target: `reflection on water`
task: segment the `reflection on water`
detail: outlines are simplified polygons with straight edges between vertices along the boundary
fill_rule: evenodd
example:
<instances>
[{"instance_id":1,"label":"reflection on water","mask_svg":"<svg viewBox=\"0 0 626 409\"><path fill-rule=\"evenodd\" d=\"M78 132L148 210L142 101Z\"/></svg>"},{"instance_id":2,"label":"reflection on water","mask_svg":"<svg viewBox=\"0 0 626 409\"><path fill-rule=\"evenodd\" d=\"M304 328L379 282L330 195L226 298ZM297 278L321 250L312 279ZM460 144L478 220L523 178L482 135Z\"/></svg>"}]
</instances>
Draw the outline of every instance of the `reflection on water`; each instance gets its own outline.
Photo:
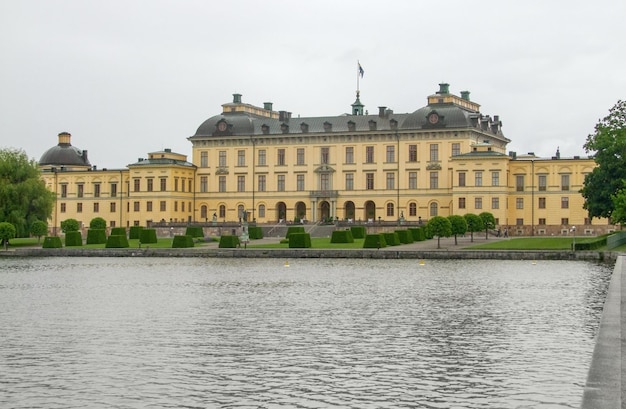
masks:
<instances>
[{"instance_id":1,"label":"reflection on water","mask_svg":"<svg viewBox=\"0 0 626 409\"><path fill-rule=\"evenodd\" d=\"M23 408L116 407L265 408L288 407L311 408L339 407L344 408L558 408L579 406L611 268L580 262L466 261L427 261L423 266L412 260L293 260L263 259L48 259L0 260L0 407Z\"/></svg>"}]
</instances>

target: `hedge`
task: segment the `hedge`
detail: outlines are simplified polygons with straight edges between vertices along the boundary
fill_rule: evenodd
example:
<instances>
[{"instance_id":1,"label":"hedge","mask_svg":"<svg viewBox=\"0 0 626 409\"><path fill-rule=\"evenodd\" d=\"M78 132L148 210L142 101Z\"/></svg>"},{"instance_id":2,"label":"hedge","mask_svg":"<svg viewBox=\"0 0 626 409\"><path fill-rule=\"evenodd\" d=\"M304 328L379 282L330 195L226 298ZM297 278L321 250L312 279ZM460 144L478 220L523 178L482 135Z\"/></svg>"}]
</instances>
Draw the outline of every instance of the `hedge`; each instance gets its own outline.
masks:
<instances>
[{"instance_id":1,"label":"hedge","mask_svg":"<svg viewBox=\"0 0 626 409\"><path fill-rule=\"evenodd\" d=\"M387 246L386 239L385 241L385 236L382 234L367 234L365 238L363 248L383 248Z\"/></svg>"},{"instance_id":2,"label":"hedge","mask_svg":"<svg viewBox=\"0 0 626 409\"><path fill-rule=\"evenodd\" d=\"M67 231L65 237L65 245L66 247L75 246L82 246L82 236L80 231Z\"/></svg>"},{"instance_id":3,"label":"hedge","mask_svg":"<svg viewBox=\"0 0 626 409\"><path fill-rule=\"evenodd\" d=\"M414 240L411 232L407 230L396 230L395 232L398 236L400 243L405 244L409 244L414 242Z\"/></svg>"},{"instance_id":4,"label":"hedge","mask_svg":"<svg viewBox=\"0 0 626 409\"><path fill-rule=\"evenodd\" d=\"M350 228L353 238L359 238L357 239L365 238L366 234L366 230L365 226L351 226Z\"/></svg>"},{"instance_id":5,"label":"hedge","mask_svg":"<svg viewBox=\"0 0 626 409\"><path fill-rule=\"evenodd\" d=\"M141 231L145 228L142 226L131 226L129 230L129 239L140 239Z\"/></svg>"},{"instance_id":6,"label":"hedge","mask_svg":"<svg viewBox=\"0 0 626 409\"><path fill-rule=\"evenodd\" d=\"M287 240L288 239L289 239L291 234L296 233L305 233L305 230L303 226L289 226L286 235Z\"/></svg>"},{"instance_id":7,"label":"hedge","mask_svg":"<svg viewBox=\"0 0 626 409\"><path fill-rule=\"evenodd\" d=\"M263 237L263 231L261 227L255 226L250 226L248 229L249 237L251 240L254 239L262 239Z\"/></svg>"},{"instance_id":8,"label":"hedge","mask_svg":"<svg viewBox=\"0 0 626 409\"><path fill-rule=\"evenodd\" d=\"M46 236L43 242L42 248L62 248L62 242L60 237L56 236Z\"/></svg>"},{"instance_id":9,"label":"hedge","mask_svg":"<svg viewBox=\"0 0 626 409\"><path fill-rule=\"evenodd\" d=\"M123 227L115 227L111 229L110 235L122 235L126 236L126 229Z\"/></svg>"},{"instance_id":10,"label":"hedge","mask_svg":"<svg viewBox=\"0 0 626 409\"><path fill-rule=\"evenodd\" d=\"M176 237L175 235L172 244L172 248L185 248L194 247L193 237L189 235L177 235Z\"/></svg>"},{"instance_id":11,"label":"hedge","mask_svg":"<svg viewBox=\"0 0 626 409\"><path fill-rule=\"evenodd\" d=\"M235 248L240 246L240 244L239 237L235 235L222 235L218 246L220 248Z\"/></svg>"},{"instance_id":12,"label":"hedge","mask_svg":"<svg viewBox=\"0 0 626 409\"><path fill-rule=\"evenodd\" d=\"M147 244L156 243L158 242L156 233L156 229L148 229L146 228L141 230L139 239L141 244Z\"/></svg>"},{"instance_id":13,"label":"hedge","mask_svg":"<svg viewBox=\"0 0 626 409\"><path fill-rule=\"evenodd\" d=\"M335 230L332 234L330 242L333 243L353 243L354 241L351 230Z\"/></svg>"},{"instance_id":14,"label":"hedge","mask_svg":"<svg viewBox=\"0 0 626 409\"><path fill-rule=\"evenodd\" d=\"M394 232L389 232L385 233L382 234L384 234L387 245L392 246L400 245L401 243L399 239L398 234Z\"/></svg>"},{"instance_id":15,"label":"hedge","mask_svg":"<svg viewBox=\"0 0 626 409\"><path fill-rule=\"evenodd\" d=\"M289 239L289 248L311 248L311 238L309 233L292 233L288 235Z\"/></svg>"},{"instance_id":16,"label":"hedge","mask_svg":"<svg viewBox=\"0 0 626 409\"><path fill-rule=\"evenodd\" d=\"M86 245L87 244L105 244L107 239L106 240L106 236L105 229L92 229L90 228L87 233Z\"/></svg>"},{"instance_id":17,"label":"hedge","mask_svg":"<svg viewBox=\"0 0 626 409\"><path fill-rule=\"evenodd\" d=\"M106 243L105 248L128 248L129 246L128 240L125 234L123 235L111 235L107 238L107 242Z\"/></svg>"},{"instance_id":18,"label":"hedge","mask_svg":"<svg viewBox=\"0 0 626 409\"><path fill-rule=\"evenodd\" d=\"M410 228L408 229L411 233L414 241L422 241L426 240L424 229L424 228L419 227L417 228Z\"/></svg>"},{"instance_id":19,"label":"hedge","mask_svg":"<svg viewBox=\"0 0 626 409\"><path fill-rule=\"evenodd\" d=\"M186 229L185 235L187 235L193 238L204 238L204 232L202 227L200 226L188 226Z\"/></svg>"}]
</instances>

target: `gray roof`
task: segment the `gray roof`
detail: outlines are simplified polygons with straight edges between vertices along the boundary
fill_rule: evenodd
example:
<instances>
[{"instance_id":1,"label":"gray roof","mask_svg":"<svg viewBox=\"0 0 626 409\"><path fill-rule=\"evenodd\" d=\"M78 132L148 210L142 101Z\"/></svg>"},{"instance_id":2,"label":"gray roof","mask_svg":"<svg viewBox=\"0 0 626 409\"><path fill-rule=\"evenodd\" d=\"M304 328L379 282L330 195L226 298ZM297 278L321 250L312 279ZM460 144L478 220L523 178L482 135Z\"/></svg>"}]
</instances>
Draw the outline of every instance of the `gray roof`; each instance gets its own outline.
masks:
<instances>
[{"instance_id":1,"label":"gray roof","mask_svg":"<svg viewBox=\"0 0 626 409\"><path fill-rule=\"evenodd\" d=\"M190 162L168 158L153 158L149 159L144 159L134 163L128 165L129 167L140 166L154 166L175 165L187 167L191 167L195 168L196 166Z\"/></svg>"},{"instance_id":2,"label":"gray roof","mask_svg":"<svg viewBox=\"0 0 626 409\"><path fill-rule=\"evenodd\" d=\"M68 143L61 143L47 150L41 157L39 161L39 165L71 166L91 166L91 165L87 157L87 151L82 151Z\"/></svg>"}]
</instances>

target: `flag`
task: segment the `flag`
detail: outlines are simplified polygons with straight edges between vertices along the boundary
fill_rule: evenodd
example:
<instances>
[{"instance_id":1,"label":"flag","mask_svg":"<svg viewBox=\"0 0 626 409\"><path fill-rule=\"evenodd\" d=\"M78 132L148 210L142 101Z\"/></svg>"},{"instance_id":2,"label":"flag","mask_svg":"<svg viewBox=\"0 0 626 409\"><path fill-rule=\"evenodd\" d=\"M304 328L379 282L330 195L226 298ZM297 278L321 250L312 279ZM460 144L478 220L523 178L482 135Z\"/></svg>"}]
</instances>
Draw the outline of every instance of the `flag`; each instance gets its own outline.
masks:
<instances>
[{"instance_id":1,"label":"flag","mask_svg":"<svg viewBox=\"0 0 626 409\"><path fill-rule=\"evenodd\" d=\"M361 78L362 78L364 74L364 70L360 64L359 62L358 64L358 72Z\"/></svg>"}]
</instances>

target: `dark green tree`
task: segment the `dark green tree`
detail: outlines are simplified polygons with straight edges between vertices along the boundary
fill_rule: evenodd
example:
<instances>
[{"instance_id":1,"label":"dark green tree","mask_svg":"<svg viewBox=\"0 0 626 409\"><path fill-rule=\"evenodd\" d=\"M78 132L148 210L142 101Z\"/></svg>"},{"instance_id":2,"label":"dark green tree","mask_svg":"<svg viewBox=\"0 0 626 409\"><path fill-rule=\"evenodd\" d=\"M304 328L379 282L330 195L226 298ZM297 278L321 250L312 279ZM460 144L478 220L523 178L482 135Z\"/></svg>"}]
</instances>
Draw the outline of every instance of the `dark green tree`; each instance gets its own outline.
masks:
<instances>
[{"instance_id":1,"label":"dark green tree","mask_svg":"<svg viewBox=\"0 0 626 409\"><path fill-rule=\"evenodd\" d=\"M464 235L467 231L467 223L464 217L459 215L451 215L447 217L451 224L452 233L454 236L456 246L458 244L457 237L459 235Z\"/></svg>"},{"instance_id":2,"label":"dark green tree","mask_svg":"<svg viewBox=\"0 0 626 409\"><path fill-rule=\"evenodd\" d=\"M73 231L78 231L80 228L80 223L75 219L71 218L65 220L61 222L60 226L62 231L65 233Z\"/></svg>"},{"instance_id":3,"label":"dark green tree","mask_svg":"<svg viewBox=\"0 0 626 409\"><path fill-rule=\"evenodd\" d=\"M41 236L43 236L47 235L48 231L48 227L47 223L39 220L35 220L31 225L30 229L30 233L38 238L38 243L39 245L40 241Z\"/></svg>"},{"instance_id":4,"label":"dark green tree","mask_svg":"<svg viewBox=\"0 0 626 409\"><path fill-rule=\"evenodd\" d=\"M430 218L427 224L427 228L429 229L433 236L437 236L437 248L440 248L440 237L450 237L452 234L452 229L451 222L446 217L440 216L436 216L431 218Z\"/></svg>"},{"instance_id":5,"label":"dark green tree","mask_svg":"<svg viewBox=\"0 0 626 409\"><path fill-rule=\"evenodd\" d=\"M9 222L16 228L16 237L28 237L31 224L37 220L48 220L52 213L54 198L54 194L47 189L40 176L37 164L34 160L29 160L25 152L14 149L0 149L0 222Z\"/></svg>"},{"instance_id":6,"label":"dark green tree","mask_svg":"<svg viewBox=\"0 0 626 409\"><path fill-rule=\"evenodd\" d=\"M477 216L479 216L483 223L483 227L485 231L485 235L486 241L488 238L488 233L489 229L491 229L495 228L495 218L493 214L489 212L482 212Z\"/></svg>"},{"instance_id":7,"label":"dark green tree","mask_svg":"<svg viewBox=\"0 0 626 409\"><path fill-rule=\"evenodd\" d=\"M475 232L482 231L484 227L482 219L477 215L470 213L468 213L463 216L465 219L467 223L467 231L469 231L470 232L471 242L473 242L473 233Z\"/></svg>"},{"instance_id":8,"label":"dark green tree","mask_svg":"<svg viewBox=\"0 0 626 409\"><path fill-rule=\"evenodd\" d=\"M90 221L90 225L89 228L92 229L106 229L107 224L105 219L101 217L96 217Z\"/></svg>"},{"instance_id":9,"label":"dark green tree","mask_svg":"<svg viewBox=\"0 0 626 409\"><path fill-rule=\"evenodd\" d=\"M0 243L4 245L5 249L8 249L9 240L15 237L16 235L16 230L13 224L6 222L0 222Z\"/></svg>"},{"instance_id":10,"label":"dark green tree","mask_svg":"<svg viewBox=\"0 0 626 409\"><path fill-rule=\"evenodd\" d=\"M616 196L619 190L624 187L624 181L626 177L626 101L618 101L616 105L609 110L609 115L602 119L596 124L594 133L588 136L584 147L587 152L594 152L594 159L598 166L585 176L584 185L580 192L585 199L584 207L588 212L590 218L597 217L603 217L610 218L615 207L612 198Z\"/></svg>"}]
</instances>

